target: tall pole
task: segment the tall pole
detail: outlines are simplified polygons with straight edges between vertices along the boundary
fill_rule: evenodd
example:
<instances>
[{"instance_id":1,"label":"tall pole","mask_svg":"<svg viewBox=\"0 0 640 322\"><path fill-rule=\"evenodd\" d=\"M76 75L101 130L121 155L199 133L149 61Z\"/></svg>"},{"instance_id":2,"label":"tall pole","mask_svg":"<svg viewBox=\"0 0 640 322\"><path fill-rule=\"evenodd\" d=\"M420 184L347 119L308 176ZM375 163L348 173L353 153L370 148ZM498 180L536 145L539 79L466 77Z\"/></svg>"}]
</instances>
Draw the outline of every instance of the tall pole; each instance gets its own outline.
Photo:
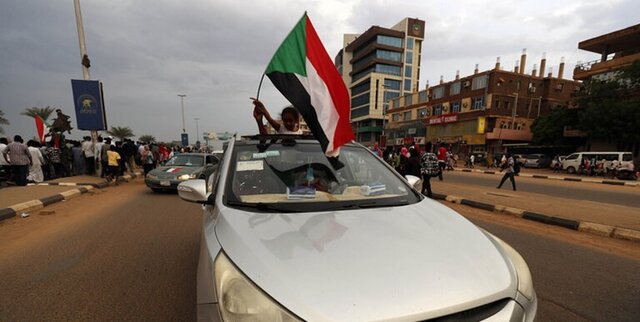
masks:
<instances>
[{"instance_id":1,"label":"tall pole","mask_svg":"<svg viewBox=\"0 0 640 322\"><path fill-rule=\"evenodd\" d=\"M518 94L520 93L514 93L515 95L515 99L513 111L512 116L512 124L511 129L514 129L515 127L515 120L517 108L518 102Z\"/></svg>"},{"instance_id":2,"label":"tall pole","mask_svg":"<svg viewBox=\"0 0 640 322\"><path fill-rule=\"evenodd\" d=\"M196 122L196 134L195 138L196 142L199 141L199 128L198 124L199 118L194 118L194 119Z\"/></svg>"},{"instance_id":3,"label":"tall pole","mask_svg":"<svg viewBox=\"0 0 640 322\"><path fill-rule=\"evenodd\" d=\"M184 110L184 97L188 96L185 94L178 94L177 97L178 95L181 99L181 103L182 119L182 125L183 133L187 132L186 131L185 128Z\"/></svg>"}]
</instances>

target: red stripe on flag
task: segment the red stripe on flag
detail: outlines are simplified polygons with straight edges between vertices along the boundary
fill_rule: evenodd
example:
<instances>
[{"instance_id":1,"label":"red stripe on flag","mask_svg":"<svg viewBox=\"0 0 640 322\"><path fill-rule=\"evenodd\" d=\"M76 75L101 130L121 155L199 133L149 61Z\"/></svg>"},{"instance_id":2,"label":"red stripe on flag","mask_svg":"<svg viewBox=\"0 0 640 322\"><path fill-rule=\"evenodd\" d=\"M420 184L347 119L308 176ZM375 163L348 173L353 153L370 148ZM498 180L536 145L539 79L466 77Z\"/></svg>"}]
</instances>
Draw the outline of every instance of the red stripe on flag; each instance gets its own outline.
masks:
<instances>
[{"instance_id":1,"label":"red stripe on flag","mask_svg":"<svg viewBox=\"0 0 640 322\"><path fill-rule=\"evenodd\" d=\"M35 122L38 135L39 139L40 139L40 143L43 143L44 141L44 133L45 127L44 122L41 117L37 114L35 116Z\"/></svg>"},{"instance_id":2,"label":"red stripe on flag","mask_svg":"<svg viewBox=\"0 0 640 322\"><path fill-rule=\"evenodd\" d=\"M331 95L331 98L338 112L339 118L335 133L333 139L333 148L335 149L353 140L354 136L349 120L350 106L350 101L347 89L341 77L318 36L309 18L310 17L306 17L306 53L307 57L318 73L326 85Z\"/></svg>"}]
</instances>

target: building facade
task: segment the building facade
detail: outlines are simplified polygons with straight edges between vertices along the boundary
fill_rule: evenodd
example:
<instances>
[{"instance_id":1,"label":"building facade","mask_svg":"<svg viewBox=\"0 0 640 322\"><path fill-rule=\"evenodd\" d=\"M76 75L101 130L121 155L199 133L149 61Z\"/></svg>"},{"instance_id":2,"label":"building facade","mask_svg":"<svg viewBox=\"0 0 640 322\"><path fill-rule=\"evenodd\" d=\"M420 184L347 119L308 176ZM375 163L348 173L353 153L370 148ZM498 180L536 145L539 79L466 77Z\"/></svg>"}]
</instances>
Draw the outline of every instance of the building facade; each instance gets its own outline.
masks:
<instances>
[{"instance_id":1,"label":"building facade","mask_svg":"<svg viewBox=\"0 0 640 322\"><path fill-rule=\"evenodd\" d=\"M386 145L397 147L401 145L418 145L424 148L429 144L433 145L444 143L454 152L463 156L473 152L505 152L504 145L530 142L532 138L531 125L538 116L548 114L551 109L567 106L572 93L579 87L579 82L563 79L560 73L557 78L539 71L535 68L528 74L524 73L525 64L515 67L513 71L502 70L498 61L495 68L480 73L477 68L472 75L461 77L457 76L453 81L445 82L441 80L440 84L423 90L392 99L388 112L389 120L385 128ZM543 58L541 65L542 71L547 60ZM561 63L560 69L564 69L564 63ZM523 53L522 62L527 58Z\"/></svg>"},{"instance_id":2,"label":"building facade","mask_svg":"<svg viewBox=\"0 0 640 322\"><path fill-rule=\"evenodd\" d=\"M577 64L573 71L573 75L574 79L583 81L585 84L594 81L610 80L618 77L621 69L630 65L640 59L640 24L619 30L603 35L582 41L578 45L579 49L595 53L600 55L600 59ZM631 144L631 146L621 147L614 142L590 139L583 132L567 126L564 131L564 136L572 139L579 143L578 150L593 151L614 151L622 148L633 152L636 158L640 157L640 143Z\"/></svg>"},{"instance_id":3,"label":"building facade","mask_svg":"<svg viewBox=\"0 0 640 322\"><path fill-rule=\"evenodd\" d=\"M419 79L422 42L424 38L425 22L418 19L406 18L390 28L374 26L361 34L345 34L342 49L335 58L335 63L350 93L351 102L350 121L358 142L369 146L379 141L383 131L385 112L388 100L416 91L419 87Z\"/></svg>"}]
</instances>

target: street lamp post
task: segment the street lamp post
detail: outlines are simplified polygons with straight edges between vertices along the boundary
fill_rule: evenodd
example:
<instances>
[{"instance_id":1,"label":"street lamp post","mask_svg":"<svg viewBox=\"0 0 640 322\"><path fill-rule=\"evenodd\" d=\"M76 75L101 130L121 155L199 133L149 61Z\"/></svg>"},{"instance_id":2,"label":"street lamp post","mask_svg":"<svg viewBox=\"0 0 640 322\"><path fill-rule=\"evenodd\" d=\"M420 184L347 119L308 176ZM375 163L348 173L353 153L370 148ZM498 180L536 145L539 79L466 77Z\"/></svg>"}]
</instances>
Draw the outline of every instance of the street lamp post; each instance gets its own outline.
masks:
<instances>
[{"instance_id":1,"label":"street lamp post","mask_svg":"<svg viewBox=\"0 0 640 322\"><path fill-rule=\"evenodd\" d=\"M184 97L188 96L185 94L178 94L177 97L178 95L181 99L181 103L182 119L182 123L183 133L185 133L186 132L185 127L184 110Z\"/></svg>"},{"instance_id":2,"label":"street lamp post","mask_svg":"<svg viewBox=\"0 0 640 322\"><path fill-rule=\"evenodd\" d=\"M196 134L195 138L196 142L199 141L199 128L198 124L199 118L194 118L194 119L196 122Z\"/></svg>"}]
</instances>

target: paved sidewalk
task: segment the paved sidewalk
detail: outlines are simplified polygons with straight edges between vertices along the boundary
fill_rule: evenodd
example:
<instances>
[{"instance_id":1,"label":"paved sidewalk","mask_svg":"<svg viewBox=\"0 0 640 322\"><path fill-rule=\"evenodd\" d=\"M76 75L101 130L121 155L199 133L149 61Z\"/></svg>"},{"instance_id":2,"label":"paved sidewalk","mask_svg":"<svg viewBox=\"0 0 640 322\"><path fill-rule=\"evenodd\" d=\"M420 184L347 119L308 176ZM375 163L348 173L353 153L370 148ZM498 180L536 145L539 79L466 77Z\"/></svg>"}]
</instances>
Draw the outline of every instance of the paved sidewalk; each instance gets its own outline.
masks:
<instances>
[{"instance_id":1,"label":"paved sidewalk","mask_svg":"<svg viewBox=\"0 0 640 322\"><path fill-rule=\"evenodd\" d=\"M549 169L544 169L526 168L522 167L519 176L522 177L528 177L540 179L549 179L565 181L569 181L593 183L615 185L625 186L640 187L640 182L636 181L605 178L597 176L589 177L591 176L582 176L574 174L570 174L563 172L555 173ZM472 168L456 167L454 171L473 172L491 174L502 176L503 175L498 168L477 167Z\"/></svg>"},{"instance_id":2,"label":"paved sidewalk","mask_svg":"<svg viewBox=\"0 0 640 322\"><path fill-rule=\"evenodd\" d=\"M37 184L30 184L26 186L15 186L5 187L0 189L0 221L13 217L22 213L40 209L54 203L70 199L97 188L103 188L109 186L105 179L100 177L83 175L68 177L52 180ZM119 181L127 181L137 177L142 177L141 172L137 172L119 177Z\"/></svg>"}]
</instances>

